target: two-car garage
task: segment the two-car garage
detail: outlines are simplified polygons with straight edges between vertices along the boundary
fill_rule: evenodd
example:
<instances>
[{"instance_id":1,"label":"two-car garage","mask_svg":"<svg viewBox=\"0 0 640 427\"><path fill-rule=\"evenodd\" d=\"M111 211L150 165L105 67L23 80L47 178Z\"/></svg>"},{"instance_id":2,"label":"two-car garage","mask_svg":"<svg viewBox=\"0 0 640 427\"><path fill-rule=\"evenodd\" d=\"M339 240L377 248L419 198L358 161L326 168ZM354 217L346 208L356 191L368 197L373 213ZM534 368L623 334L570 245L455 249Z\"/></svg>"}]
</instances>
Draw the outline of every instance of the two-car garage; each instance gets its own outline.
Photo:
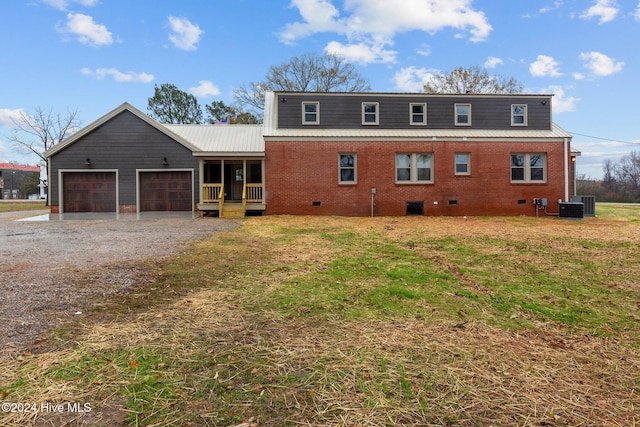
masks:
<instances>
[{"instance_id":1,"label":"two-car garage","mask_svg":"<svg viewBox=\"0 0 640 427\"><path fill-rule=\"evenodd\" d=\"M118 212L118 171L61 171L62 209L64 213ZM192 211L194 206L193 183L193 170L155 170L153 171L137 171L137 199L136 203L138 212L161 211Z\"/></svg>"}]
</instances>

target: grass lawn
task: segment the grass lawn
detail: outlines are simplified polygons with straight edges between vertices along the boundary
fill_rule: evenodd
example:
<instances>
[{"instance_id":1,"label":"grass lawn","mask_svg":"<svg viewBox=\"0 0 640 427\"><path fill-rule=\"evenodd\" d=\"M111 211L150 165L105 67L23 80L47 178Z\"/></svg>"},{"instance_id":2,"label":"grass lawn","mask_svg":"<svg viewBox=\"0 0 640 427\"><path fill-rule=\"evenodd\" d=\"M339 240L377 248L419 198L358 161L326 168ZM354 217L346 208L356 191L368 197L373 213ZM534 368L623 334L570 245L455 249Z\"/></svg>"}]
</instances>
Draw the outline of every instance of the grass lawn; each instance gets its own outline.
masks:
<instances>
[{"instance_id":1,"label":"grass lawn","mask_svg":"<svg viewBox=\"0 0 640 427\"><path fill-rule=\"evenodd\" d=\"M5 200L0 200L0 213L5 212L36 210L46 209L47 208L44 201L23 201L17 202Z\"/></svg>"},{"instance_id":2,"label":"grass lawn","mask_svg":"<svg viewBox=\"0 0 640 427\"><path fill-rule=\"evenodd\" d=\"M36 352L0 361L0 397L7 402L90 403L92 411L79 417L90 425L235 426L244 421L254 426L489 426L637 425L640 421L640 209L607 207L607 213L580 221L524 217L472 218L410 217L364 218L271 216L247 218L238 229L205 239L167 264L154 266L156 281L118 299L102 301L80 321L55 331ZM71 421L79 414L2 413L0 425L23 425L37 417L49 426Z\"/></svg>"}]
</instances>

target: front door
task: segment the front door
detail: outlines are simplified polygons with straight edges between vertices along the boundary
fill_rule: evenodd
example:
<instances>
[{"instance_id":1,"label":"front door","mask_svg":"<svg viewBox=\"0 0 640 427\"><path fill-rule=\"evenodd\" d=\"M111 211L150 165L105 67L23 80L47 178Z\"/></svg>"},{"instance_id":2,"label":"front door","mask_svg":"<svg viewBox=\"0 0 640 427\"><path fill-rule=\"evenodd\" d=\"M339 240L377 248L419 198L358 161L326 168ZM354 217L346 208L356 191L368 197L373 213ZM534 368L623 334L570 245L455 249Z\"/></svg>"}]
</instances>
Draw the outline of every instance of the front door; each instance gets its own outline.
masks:
<instances>
[{"instance_id":1,"label":"front door","mask_svg":"<svg viewBox=\"0 0 640 427\"><path fill-rule=\"evenodd\" d=\"M244 168L243 161L224 161L224 181L225 201L241 201L244 182Z\"/></svg>"}]
</instances>

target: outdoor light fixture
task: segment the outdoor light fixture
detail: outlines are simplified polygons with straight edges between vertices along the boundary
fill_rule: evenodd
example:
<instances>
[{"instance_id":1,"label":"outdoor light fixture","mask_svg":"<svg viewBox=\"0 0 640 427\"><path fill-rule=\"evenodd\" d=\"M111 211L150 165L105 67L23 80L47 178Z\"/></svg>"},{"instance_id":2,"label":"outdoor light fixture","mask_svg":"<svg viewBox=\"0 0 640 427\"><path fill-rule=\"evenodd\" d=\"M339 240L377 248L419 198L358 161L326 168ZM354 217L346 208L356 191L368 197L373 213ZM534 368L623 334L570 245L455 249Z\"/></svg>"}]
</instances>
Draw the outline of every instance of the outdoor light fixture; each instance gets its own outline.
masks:
<instances>
[{"instance_id":1,"label":"outdoor light fixture","mask_svg":"<svg viewBox=\"0 0 640 427\"><path fill-rule=\"evenodd\" d=\"M168 166L169 163L168 162L167 157L164 157L162 161L162 165L164 166Z\"/></svg>"},{"instance_id":2,"label":"outdoor light fixture","mask_svg":"<svg viewBox=\"0 0 640 427\"><path fill-rule=\"evenodd\" d=\"M547 103L546 99L545 101L544 99L541 103L542 105L546 105Z\"/></svg>"},{"instance_id":3,"label":"outdoor light fixture","mask_svg":"<svg viewBox=\"0 0 640 427\"><path fill-rule=\"evenodd\" d=\"M280 99L282 100L281 101L282 103L286 103L287 101L288 100L284 97Z\"/></svg>"},{"instance_id":4,"label":"outdoor light fixture","mask_svg":"<svg viewBox=\"0 0 640 427\"><path fill-rule=\"evenodd\" d=\"M87 166L90 166L92 163L90 158L88 156L85 160L84 164Z\"/></svg>"}]
</instances>

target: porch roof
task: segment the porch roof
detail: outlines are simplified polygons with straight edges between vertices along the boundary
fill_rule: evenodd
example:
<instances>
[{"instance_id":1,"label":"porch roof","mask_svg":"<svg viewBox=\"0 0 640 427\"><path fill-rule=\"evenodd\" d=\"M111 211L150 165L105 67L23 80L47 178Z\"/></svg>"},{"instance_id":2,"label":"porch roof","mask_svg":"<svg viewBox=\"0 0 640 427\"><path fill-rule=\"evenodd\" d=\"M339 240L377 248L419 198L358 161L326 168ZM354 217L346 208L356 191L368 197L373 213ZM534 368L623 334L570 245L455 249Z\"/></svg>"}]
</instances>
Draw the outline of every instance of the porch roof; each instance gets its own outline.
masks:
<instances>
[{"instance_id":1,"label":"porch roof","mask_svg":"<svg viewBox=\"0 0 640 427\"><path fill-rule=\"evenodd\" d=\"M185 125L165 124L164 126L171 131L190 143L198 149L192 153L196 156L264 156L264 149L263 129L262 125Z\"/></svg>"}]
</instances>

